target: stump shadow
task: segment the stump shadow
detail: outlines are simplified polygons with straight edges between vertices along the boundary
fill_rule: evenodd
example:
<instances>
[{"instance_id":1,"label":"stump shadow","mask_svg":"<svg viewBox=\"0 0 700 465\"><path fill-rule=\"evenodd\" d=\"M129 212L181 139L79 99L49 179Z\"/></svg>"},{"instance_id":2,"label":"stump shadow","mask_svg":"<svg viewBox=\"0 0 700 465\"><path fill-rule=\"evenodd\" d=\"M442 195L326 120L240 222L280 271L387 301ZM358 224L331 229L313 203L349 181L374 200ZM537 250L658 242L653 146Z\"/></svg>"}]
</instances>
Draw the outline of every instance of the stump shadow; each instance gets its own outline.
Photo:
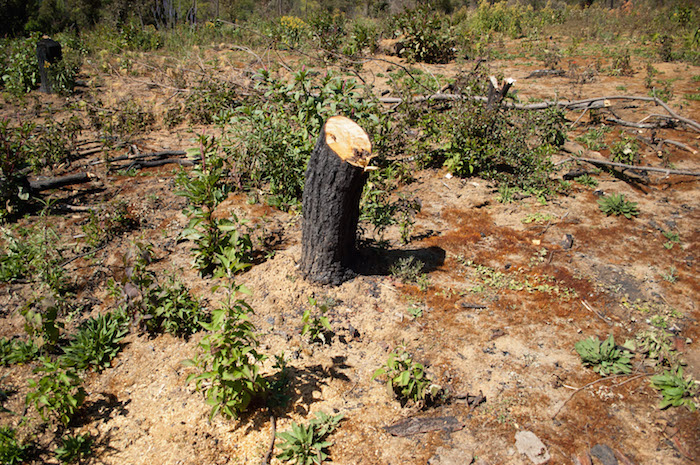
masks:
<instances>
[{"instance_id":1,"label":"stump shadow","mask_svg":"<svg viewBox=\"0 0 700 465\"><path fill-rule=\"evenodd\" d=\"M434 271L444 264L446 256L445 250L440 247L435 246L413 249L388 249L370 245L366 245L359 250L355 266L351 269L358 274L366 276L377 275L384 276L389 275L392 265L396 264L400 261L412 258L420 261L424 263L423 272L428 273Z\"/></svg>"}]
</instances>

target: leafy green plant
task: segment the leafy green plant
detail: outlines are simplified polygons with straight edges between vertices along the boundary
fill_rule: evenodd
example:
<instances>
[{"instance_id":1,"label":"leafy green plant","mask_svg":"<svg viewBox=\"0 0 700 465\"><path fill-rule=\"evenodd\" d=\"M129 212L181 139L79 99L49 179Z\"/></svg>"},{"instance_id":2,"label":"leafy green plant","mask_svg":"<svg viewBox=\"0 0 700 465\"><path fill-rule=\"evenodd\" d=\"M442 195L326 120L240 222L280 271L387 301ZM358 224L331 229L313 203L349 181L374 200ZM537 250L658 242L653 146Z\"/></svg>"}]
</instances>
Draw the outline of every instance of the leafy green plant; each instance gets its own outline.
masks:
<instances>
[{"instance_id":1,"label":"leafy green plant","mask_svg":"<svg viewBox=\"0 0 700 465\"><path fill-rule=\"evenodd\" d=\"M626 200L624 194L617 194L613 193L598 200L600 210L607 215L613 215L617 216L621 215L628 219L632 219L632 216L638 216L639 212L637 208L637 203Z\"/></svg>"},{"instance_id":2,"label":"leafy green plant","mask_svg":"<svg viewBox=\"0 0 700 465\"><path fill-rule=\"evenodd\" d=\"M31 446L27 444L23 444L18 441L16 437L16 430L8 426L0 426L0 464L5 465L18 465L24 463L28 452Z\"/></svg>"},{"instance_id":3,"label":"leafy green plant","mask_svg":"<svg viewBox=\"0 0 700 465\"><path fill-rule=\"evenodd\" d=\"M662 272L661 275L664 280L672 284L674 284L678 281L678 277L677 270L674 266L671 266L666 272Z\"/></svg>"},{"instance_id":4,"label":"leafy green plant","mask_svg":"<svg viewBox=\"0 0 700 465\"><path fill-rule=\"evenodd\" d=\"M669 250L673 248L675 244L680 244L680 238L678 233L677 232L669 231L664 231L662 232L663 236L668 240L664 243L664 247Z\"/></svg>"},{"instance_id":5,"label":"leafy green plant","mask_svg":"<svg viewBox=\"0 0 700 465\"><path fill-rule=\"evenodd\" d=\"M185 365L199 368L202 372L189 374L187 381L196 383L196 387L205 391L206 403L212 407L210 419L219 413L227 418L236 417L248 407L252 400L264 398L268 393L268 380L260 374L261 365L267 357L257 351L258 341L254 324L249 320L253 310L245 300L238 298L238 294L250 294L249 289L233 282L233 275L244 267L233 254L220 257L224 267L215 276L224 277L229 280L226 299L219 308L213 310L211 323L200 323L209 333L199 344L203 355L184 361Z\"/></svg>"},{"instance_id":6,"label":"leafy green plant","mask_svg":"<svg viewBox=\"0 0 700 465\"><path fill-rule=\"evenodd\" d=\"M408 10L397 17L395 21L399 33L404 35L401 55L411 61L418 61L428 63L447 63L455 57L455 49L456 39L448 21L442 17L428 6L423 6L415 9Z\"/></svg>"},{"instance_id":7,"label":"leafy green plant","mask_svg":"<svg viewBox=\"0 0 700 465\"><path fill-rule=\"evenodd\" d=\"M276 434L283 442L278 446L282 451L276 458L288 462L293 462L297 465L320 465L329 457L327 449L334 444L326 439L335 430L342 419L344 414L334 415L328 415L319 411L314 418L307 424L293 422L290 430Z\"/></svg>"},{"instance_id":8,"label":"leafy green plant","mask_svg":"<svg viewBox=\"0 0 700 465\"><path fill-rule=\"evenodd\" d=\"M412 306L408 308L408 313L415 319L417 319L423 316L423 310L421 307L417 306Z\"/></svg>"},{"instance_id":9,"label":"leafy green plant","mask_svg":"<svg viewBox=\"0 0 700 465\"><path fill-rule=\"evenodd\" d=\"M86 396L86 392L82 385L82 380L73 369L62 369L59 362L53 362L44 356L41 366L34 370L35 373L47 373L38 380L29 379L29 385L32 390L26 395L26 405L33 404L40 413L43 419L47 420L52 415L66 427L75 413L82 404Z\"/></svg>"},{"instance_id":10,"label":"leafy green plant","mask_svg":"<svg viewBox=\"0 0 700 465\"><path fill-rule=\"evenodd\" d=\"M575 140L585 145L589 149L593 151L599 151L607 147L605 143L605 135L611 131L611 128L604 126L598 126L590 129L585 133L575 138Z\"/></svg>"},{"instance_id":11,"label":"leafy green plant","mask_svg":"<svg viewBox=\"0 0 700 465\"><path fill-rule=\"evenodd\" d=\"M626 136L614 144L613 145L610 150L612 156L612 160L618 162L628 164L634 164L638 162L639 158L639 147L638 142L634 139Z\"/></svg>"},{"instance_id":12,"label":"leafy green plant","mask_svg":"<svg viewBox=\"0 0 700 465\"><path fill-rule=\"evenodd\" d=\"M177 183L181 189L175 193L187 198L189 202L187 213L190 218L189 225L181 232L181 237L192 240L195 244L193 251L196 267L205 275L213 272L220 264L217 259L222 251L236 253L239 261L247 263L251 262L252 243L249 234L241 232L241 223L234 215L233 220L215 218L213 214L216 207L227 195L228 190L224 182L224 160L216 154L217 141L213 138L203 135L199 137L200 149L197 153L201 158L202 162L200 166L193 169L189 177L183 169L178 176Z\"/></svg>"},{"instance_id":13,"label":"leafy green plant","mask_svg":"<svg viewBox=\"0 0 700 465\"><path fill-rule=\"evenodd\" d=\"M325 315L329 311L329 306L327 302L319 303L314 297L309 296L308 300L311 308L305 310L302 316L302 322L303 324L301 332L302 337L308 334L309 340L312 343L319 341L324 344L330 341L329 334L332 337L333 332L328 319ZM318 313L312 316L311 309L316 309Z\"/></svg>"},{"instance_id":14,"label":"leafy green plant","mask_svg":"<svg viewBox=\"0 0 700 465\"><path fill-rule=\"evenodd\" d=\"M594 178L588 174L584 174L586 175L579 176L574 179L577 182L582 185L593 188L597 186L598 185L598 181Z\"/></svg>"},{"instance_id":15,"label":"leafy green plant","mask_svg":"<svg viewBox=\"0 0 700 465\"><path fill-rule=\"evenodd\" d=\"M35 359L39 356L39 347L31 340L25 341L17 339L13 340L9 340L5 338L0 338L0 365L10 365L16 363L25 363Z\"/></svg>"},{"instance_id":16,"label":"leafy green plant","mask_svg":"<svg viewBox=\"0 0 700 465\"><path fill-rule=\"evenodd\" d=\"M689 376L684 377L683 370L679 365L675 370L669 371L651 377L652 386L656 389L661 391L663 398L659 406L660 409L664 409L673 406L673 407L684 406L693 413L696 409L697 405L696 398L698 391L698 382L694 380Z\"/></svg>"},{"instance_id":17,"label":"leafy green plant","mask_svg":"<svg viewBox=\"0 0 700 465\"><path fill-rule=\"evenodd\" d=\"M61 366L74 368L78 370L84 370L91 368L98 372L111 366L111 362L121 349L121 342L128 332L128 322L126 314L122 312L112 313L110 312L88 320L81 325L74 339L63 349L64 353L59 359Z\"/></svg>"},{"instance_id":18,"label":"leafy green plant","mask_svg":"<svg viewBox=\"0 0 700 465\"><path fill-rule=\"evenodd\" d=\"M601 343L597 337L593 337L580 341L575 344L575 348L581 358L584 365L589 366L595 371L601 375L614 374L626 374L632 371L631 359L632 355L628 350L619 348L615 344L612 333L606 340Z\"/></svg>"},{"instance_id":19,"label":"leafy green plant","mask_svg":"<svg viewBox=\"0 0 700 465\"><path fill-rule=\"evenodd\" d=\"M424 366L412 360L411 356L407 353L403 347L397 347L389 356L385 365L377 370L373 373L372 379L383 377L387 379L387 384L390 390L392 390L402 403L409 401L423 405L430 402L435 401L442 392L442 388L432 382L432 380L426 375Z\"/></svg>"},{"instance_id":20,"label":"leafy green plant","mask_svg":"<svg viewBox=\"0 0 700 465\"><path fill-rule=\"evenodd\" d=\"M81 463L93 453L92 449L93 439L90 433L72 435L66 434L61 437L62 445L55 450L56 458L62 463Z\"/></svg>"}]
</instances>

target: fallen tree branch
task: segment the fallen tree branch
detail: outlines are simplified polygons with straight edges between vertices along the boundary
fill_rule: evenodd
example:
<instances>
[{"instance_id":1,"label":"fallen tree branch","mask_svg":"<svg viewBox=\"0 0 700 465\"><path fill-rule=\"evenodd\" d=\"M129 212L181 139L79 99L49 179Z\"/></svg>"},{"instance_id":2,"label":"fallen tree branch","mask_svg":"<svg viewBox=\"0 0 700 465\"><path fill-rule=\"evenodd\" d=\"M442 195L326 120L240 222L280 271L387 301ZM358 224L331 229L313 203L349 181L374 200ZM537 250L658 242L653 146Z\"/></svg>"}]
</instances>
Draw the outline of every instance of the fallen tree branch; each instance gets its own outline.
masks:
<instances>
[{"instance_id":1,"label":"fallen tree branch","mask_svg":"<svg viewBox=\"0 0 700 465\"><path fill-rule=\"evenodd\" d=\"M672 119L668 119L663 121L658 121L654 123L637 123L624 120L618 118L614 116L607 116L606 121L617 124L622 126L635 128L640 129L654 129L672 127Z\"/></svg>"},{"instance_id":2,"label":"fallen tree branch","mask_svg":"<svg viewBox=\"0 0 700 465\"><path fill-rule=\"evenodd\" d=\"M136 170L151 167L155 167L173 163L178 164L182 166L194 166L195 161L187 159L179 158L169 158L169 159L142 161L133 162L131 163L118 166L113 166L108 169L108 171L130 170L132 169Z\"/></svg>"},{"instance_id":3,"label":"fallen tree branch","mask_svg":"<svg viewBox=\"0 0 700 465\"><path fill-rule=\"evenodd\" d=\"M181 156L186 155L186 151L176 150L168 150L164 151L161 151L145 153L133 155L124 155L104 160L98 160L89 164L92 165L96 165L106 163L111 163L116 161L133 160L137 160L147 158L162 158L168 156Z\"/></svg>"},{"instance_id":4,"label":"fallen tree branch","mask_svg":"<svg viewBox=\"0 0 700 465\"><path fill-rule=\"evenodd\" d=\"M39 192L51 189L55 189L69 185L85 183L91 181L94 176L87 173L78 173L69 175L50 178L44 178L32 180L29 180L30 187L33 192Z\"/></svg>"},{"instance_id":5,"label":"fallen tree branch","mask_svg":"<svg viewBox=\"0 0 700 465\"><path fill-rule=\"evenodd\" d=\"M693 176L700 176L700 172L656 167L633 165L596 159L580 157L570 157L556 163L555 166L563 164L570 161L576 161L589 163L595 165L609 166L626 169L630 169L640 171L644 171L661 172L667 175L671 174Z\"/></svg>"},{"instance_id":6,"label":"fallen tree branch","mask_svg":"<svg viewBox=\"0 0 700 465\"><path fill-rule=\"evenodd\" d=\"M674 119L685 124L700 133L700 123L690 119L681 116L671 110L664 102L657 98L651 97L614 95L616 96L605 96L573 101L548 101L530 104L519 104L508 102L503 104L504 107L509 108L527 110L540 110L549 108L555 106L568 110L600 108L609 107L611 100L625 100L653 102L663 107L670 114L670 119ZM412 98L406 103L420 103L428 100L437 101L455 101L464 100L487 101L487 97L477 96L467 96L456 94L435 93L427 96L421 96ZM405 103L404 99L396 97L378 98L381 103L392 104L396 104Z\"/></svg>"}]
</instances>

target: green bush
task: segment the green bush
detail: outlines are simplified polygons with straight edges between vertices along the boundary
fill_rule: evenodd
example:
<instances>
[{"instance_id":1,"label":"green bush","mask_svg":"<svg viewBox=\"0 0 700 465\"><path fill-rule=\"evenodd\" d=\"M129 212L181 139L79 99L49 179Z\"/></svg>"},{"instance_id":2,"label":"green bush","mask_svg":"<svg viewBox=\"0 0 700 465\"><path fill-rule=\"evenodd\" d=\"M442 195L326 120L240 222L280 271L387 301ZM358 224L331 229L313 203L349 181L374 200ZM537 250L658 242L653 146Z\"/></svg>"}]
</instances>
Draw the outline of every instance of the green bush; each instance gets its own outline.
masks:
<instances>
[{"instance_id":1,"label":"green bush","mask_svg":"<svg viewBox=\"0 0 700 465\"><path fill-rule=\"evenodd\" d=\"M211 407L210 419L219 414L227 418L236 417L245 410L254 399L263 399L269 392L269 381L260 374L261 364L268 358L257 351L258 339L249 315L253 313L253 309L237 294L250 292L244 287L231 282L229 287L226 301L222 302L222 306L212 311L212 323L202 323L202 327L210 333L199 344L202 355L191 360L184 361L184 365L197 367L201 372L188 375L187 381L196 383L197 388L205 391L206 401ZM228 270L230 274L237 272L235 265Z\"/></svg>"},{"instance_id":2,"label":"green bush","mask_svg":"<svg viewBox=\"0 0 700 465\"><path fill-rule=\"evenodd\" d=\"M52 362L47 358L42 358L43 365L33 371L37 373L47 373L38 380L29 379L29 385L32 390L26 395L26 405L33 404L45 421L51 416L67 426L75 413L82 404L86 396L86 392L82 385L82 380L73 369L63 370L58 362Z\"/></svg>"},{"instance_id":3,"label":"green bush","mask_svg":"<svg viewBox=\"0 0 700 465\"><path fill-rule=\"evenodd\" d=\"M456 42L454 34L447 20L427 6L423 6L403 13L397 17L396 22L399 33L403 35L403 50L401 54L411 61L416 61L428 63L447 63L455 58L455 46Z\"/></svg>"},{"instance_id":4,"label":"green bush","mask_svg":"<svg viewBox=\"0 0 700 465\"><path fill-rule=\"evenodd\" d=\"M74 338L67 346L63 348L64 354L59 358L61 366L74 368L78 370L84 370L91 368L98 372L111 366L111 362L121 349L121 342L128 332L128 323L126 314L120 312L100 315L96 318L91 318L82 324Z\"/></svg>"},{"instance_id":5,"label":"green bush","mask_svg":"<svg viewBox=\"0 0 700 465\"><path fill-rule=\"evenodd\" d=\"M637 203L629 201L625 198L624 194L617 194L613 193L598 200L600 210L608 216L613 215L617 216L621 215L628 219L639 215L639 211L637 207Z\"/></svg>"},{"instance_id":6,"label":"green bush","mask_svg":"<svg viewBox=\"0 0 700 465\"><path fill-rule=\"evenodd\" d=\"M92 455L92 449L93 439L89 432L84 434L70 435L67 434L61 437L62 446L55 449L56 458L62 463L82 463L82 460Z\"/></svg>"}]
</instances>

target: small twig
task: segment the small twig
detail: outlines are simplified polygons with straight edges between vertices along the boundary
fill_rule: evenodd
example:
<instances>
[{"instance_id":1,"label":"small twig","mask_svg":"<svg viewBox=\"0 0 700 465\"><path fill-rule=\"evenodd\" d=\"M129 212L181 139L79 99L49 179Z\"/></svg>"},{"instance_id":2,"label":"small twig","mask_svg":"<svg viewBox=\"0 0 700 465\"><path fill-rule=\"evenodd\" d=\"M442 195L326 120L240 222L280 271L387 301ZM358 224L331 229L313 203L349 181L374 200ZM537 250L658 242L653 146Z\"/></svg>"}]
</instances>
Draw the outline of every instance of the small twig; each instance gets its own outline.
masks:
<instances>
[{"instance_id":1,"label":"small twig","mask_svg":"<svg viewBox=\"0 0 700 465\"><path fill-rule=\"evenodd\" d=\"M272 426L270 442L268 450L262 460L261 465L268 465L271 457L274 450L274 446L276 435L276 418L273 413L270 416L271 426Z\"/></svg>"},{"instance_id":2,"label":"small twig","mask_svg":"<svg viewBox=\"0 0 700 465\"><path fill-rule=\"evenodd\" d=\"M566 404L578 393L600 382L615 379L621 378L630 375L626 375L614 375L598 379L587 384L579 388L574 388L576 389L564 402L557 410L551 418L555 420L558 415ZM624 382L627 382L636 379L643 376L649 376L646 374L641 375L636 375L629 379ZM618 385L625 384L622 383Z\"/></svg>"},{"instance_id":3,"label":"small twig","mask_svg":"<svg viewBox=\"0 0 700 465\"><path fill-rule=\"evenodd\" d=\"M657 145L659 151L664 143L665 144L673 145L690 152L693 154L697 154L698 152L699 151L695 150L687 145L677 141L666 139L659 141L658 147Z\"/></svg>"},{"instance_id":4,"label":"small twig","mask_svg":"<svg viewBox=\"0 0 700 465\"><path fill-rule=\"evenodd\" d=\"M104 244L100 246L88 251L78 255L61 263L60 266L61 267L65 266L74 261L85 256L90 255L99 251L103 249L107 246L107 243L104 243Z\"/></svg>"},{"instance_id":5,"label":"small twig","mask_svg":"<svg viewBox=\"0 0 700 465\"><path fill-rule=\"evenodd\" d=\"M603 321L610 326L612 326L612 323L610 322L588 304L585 300L581 300L581 302L585 308L592 312L593 313L599 318Z\"/></svg>"},{"instance_id":6,"label":"small twig","mask_svg":"<svg viewBox=\"0 0 700 465\"><path fill-rule=\"evenodd\" d=\"M588 112L589 108L584 108L582 112L576 120L577 121L574 121L570 127L572 128L578 124L578 123L587 112Z\"/></svg>"}]
</instances>

